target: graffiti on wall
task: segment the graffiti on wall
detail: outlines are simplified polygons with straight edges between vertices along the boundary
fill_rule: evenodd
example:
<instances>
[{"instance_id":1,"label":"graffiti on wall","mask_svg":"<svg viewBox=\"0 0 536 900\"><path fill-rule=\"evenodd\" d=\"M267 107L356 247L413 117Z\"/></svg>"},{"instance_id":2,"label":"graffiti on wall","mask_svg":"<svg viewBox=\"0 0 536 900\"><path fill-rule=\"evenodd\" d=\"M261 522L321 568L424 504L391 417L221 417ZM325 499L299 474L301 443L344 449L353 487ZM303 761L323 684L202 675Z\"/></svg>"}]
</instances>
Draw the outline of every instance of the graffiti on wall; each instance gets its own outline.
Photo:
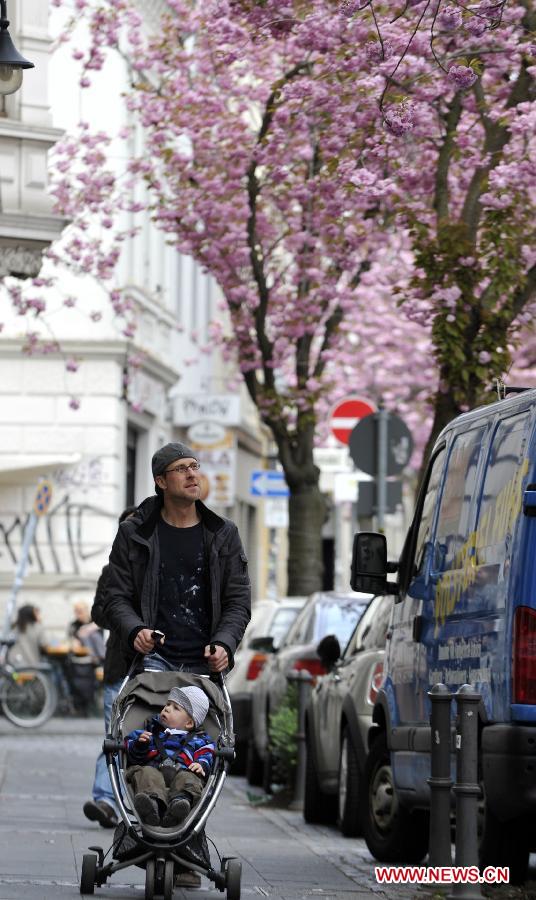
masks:
<instances>
[{"instance_id":1,"label":"graffiti on wall","mask_svg":"<svg viewBox=\"0 0 536 900\"><path fill-rule=\"evenodd\" d=\"M96 457L82 461L78 466L57 469L54 475L54 482L58 487L66 489L76 489L86 493L90 490L98 489L103 483L103 471L102 460Z\"/></svg>"},{"instance_id":2,"label":"graffiti on wall","mask_svg":"<svg viewBox=\"0 0 536 900\"><path fill-rule=\"evenodd\" d=\"M111 519L116 523L116 516L103 508L84 499L80 499L80 495L99 488L103 483L103 472L101 459L94 458L84 461L75 467L56 470L54 477L56 497L60 488L60 497L51 506L47 515L39 518L28 561L30 571L42 574L81 574L85 562L90 558L108 556L111 543L95 540L95 520ZM30 512L26 514L0 515L0 570L12 570L18 563L25 529Z\"/></svg>"}]
</instances>

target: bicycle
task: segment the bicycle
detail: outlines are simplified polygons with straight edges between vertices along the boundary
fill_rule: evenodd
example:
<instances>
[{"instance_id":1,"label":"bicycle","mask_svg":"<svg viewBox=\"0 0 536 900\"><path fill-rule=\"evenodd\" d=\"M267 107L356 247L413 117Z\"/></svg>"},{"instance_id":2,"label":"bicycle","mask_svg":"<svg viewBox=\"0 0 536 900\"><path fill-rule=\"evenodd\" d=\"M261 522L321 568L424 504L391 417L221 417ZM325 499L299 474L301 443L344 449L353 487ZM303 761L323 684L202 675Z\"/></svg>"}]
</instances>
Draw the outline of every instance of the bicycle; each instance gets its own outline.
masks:
<instances>
[{"instance_id":1,"label":"bicycle","mask_svg":"<svg viewBox=\"0 0 536 900\"><path fill-rule=\"evenodd\" d=\"M15 642L11 639L1 638L0 643L0 707L8 720L18 727L29 728L37 727L45 723L53 714L56 708L58 699L56 690L46 673L48 666L14 666L8 660L8 650Z\"/></svg>"}]
</instances>

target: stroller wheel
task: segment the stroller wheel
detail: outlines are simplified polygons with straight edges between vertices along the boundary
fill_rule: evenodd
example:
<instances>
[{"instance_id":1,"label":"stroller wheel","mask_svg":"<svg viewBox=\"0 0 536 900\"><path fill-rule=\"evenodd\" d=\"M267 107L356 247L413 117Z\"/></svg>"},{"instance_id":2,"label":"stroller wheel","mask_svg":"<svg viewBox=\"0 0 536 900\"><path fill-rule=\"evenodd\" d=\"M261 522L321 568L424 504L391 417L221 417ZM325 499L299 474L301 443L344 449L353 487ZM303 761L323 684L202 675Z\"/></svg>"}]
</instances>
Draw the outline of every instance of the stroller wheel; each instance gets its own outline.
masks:
<instances>
[{"instance_id":1,"label":"stroller wheel","mask_svg":"<svg viewBox=\"0 0 536 900\"><path fill-rule=\"evenodd\" d=\"M145 900L153 900L155 893L155 859L150 859L146 861L145 873L146 871L145 884Z\"/></svg>"},{"instance_id":2,"label":"stroller wheel","mask_svg":"<svg viewBox=\"0 0 536 900\"><path fill-rule=\"evenodd\" d=\"M163 894L164 900L172 900L174 881L174 862L171 860L166 860L165 866L163 884Z\"/></svg>"},{"instance_id":3,"label":"stroller wheel","mask_svg":"<svg viewBox=\"0 0 536 900\"><path fill-rule=\"evenodd\" d=\"M93 854L86 854L83 856L80 882L80 893L83 895L90 894L94 894L95 883L97 867L97 856Z\"/></svg>"},{"instance_id":4,"label":"stroller wheel","mask_svg":"<svg viewBox=\"0 0 536 900\"><path fill-rule=\"evenodd\" d=\"M226 894L227 900L240 900L241 890L241 878L242 866L239 860L232 858L227 861L225 870L226 878Z\"/></svg>"}]
</instances>

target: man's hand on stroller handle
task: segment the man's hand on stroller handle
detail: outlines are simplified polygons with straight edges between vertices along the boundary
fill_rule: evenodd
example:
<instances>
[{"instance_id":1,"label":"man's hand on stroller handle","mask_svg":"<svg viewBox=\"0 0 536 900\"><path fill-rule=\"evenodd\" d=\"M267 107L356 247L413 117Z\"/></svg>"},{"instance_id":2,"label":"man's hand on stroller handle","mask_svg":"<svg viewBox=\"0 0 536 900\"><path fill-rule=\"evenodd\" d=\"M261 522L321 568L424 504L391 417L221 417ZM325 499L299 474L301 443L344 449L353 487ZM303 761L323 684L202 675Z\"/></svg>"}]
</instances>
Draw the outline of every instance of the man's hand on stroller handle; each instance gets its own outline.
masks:
<instances>
[{"instance_id":1,"label":"man's hand on stroller handle","mask_svg":"<svg viewBox=\"0 0 536 900\"><path fill-rule=\"evenodd\" d=\"M208 661L209 671L217 673L222 672L228 667L229 663L227 652L222 646L212 644L206 646L204 655Z\"/></svg>"},{"instance_id":2,"label":"man's hand on stroller handle","mask_svg":"<svg viewBox=\"0 0 536 900\"><path fill-rule=\"evenodd\" d=\"M133 644L136 651L143 654L146 654L154 650L155 645L164 643L165 639L165 635L161 632L148 628L144 628L139 631L134 640Z\"/></svg>"}]
</instances>

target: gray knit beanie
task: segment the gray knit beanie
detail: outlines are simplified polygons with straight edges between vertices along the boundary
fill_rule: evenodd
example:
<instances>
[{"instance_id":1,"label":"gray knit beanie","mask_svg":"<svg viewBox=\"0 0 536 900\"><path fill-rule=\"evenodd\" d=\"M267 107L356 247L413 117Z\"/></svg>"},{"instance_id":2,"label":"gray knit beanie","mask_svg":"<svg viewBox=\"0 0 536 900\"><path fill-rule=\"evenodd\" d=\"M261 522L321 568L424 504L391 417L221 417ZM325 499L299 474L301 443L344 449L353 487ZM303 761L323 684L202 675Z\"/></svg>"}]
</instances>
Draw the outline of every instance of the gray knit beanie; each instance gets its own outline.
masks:
<instances>
[{"instance_id":1,"label":"gray knit beanie","mask_svg":"<svg viewBox=\"0 0 536 900\"><path fill-rule=\"evenodd\" d=\"M183 708L192 719L196 728L203 723L207 715L209 707L209 701L207 696L203 690L195 686L189 686L182 688L174 687L170 692L168 699Z\"/></svg>"}]
</instances>

